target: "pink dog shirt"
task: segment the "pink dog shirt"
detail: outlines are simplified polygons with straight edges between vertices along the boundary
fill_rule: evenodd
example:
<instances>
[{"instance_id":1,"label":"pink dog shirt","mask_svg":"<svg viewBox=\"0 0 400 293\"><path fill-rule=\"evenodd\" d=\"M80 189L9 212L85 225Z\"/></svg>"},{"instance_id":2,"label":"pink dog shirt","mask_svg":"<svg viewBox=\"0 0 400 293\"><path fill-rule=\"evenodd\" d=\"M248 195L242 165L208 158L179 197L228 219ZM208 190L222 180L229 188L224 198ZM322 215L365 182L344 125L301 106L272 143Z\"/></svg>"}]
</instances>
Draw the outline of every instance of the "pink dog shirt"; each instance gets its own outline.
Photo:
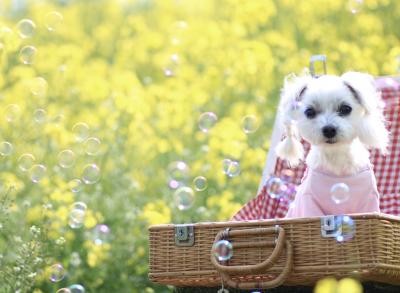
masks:
<instances>
[{"instance_id":1,"label":"pink dog shirt","mask_svg":"<svg viewBox=\"0 0 400 293\"><path fill-rule=\"evenodd\" d=\"M310 169L306 171L305 175L299 188L294 201L290 206L286 218L307 217L330 215L350 214L355 213L380 212L379 203L379 194L376 185L376 179L372 169L367 167L360 172L354 175L343 177L325 173L322 171ZM339 183L345 183L349 188L349 198L344 202L337 205L331 197L330 190L333 185Z\"/></svg>"}]
</instances>

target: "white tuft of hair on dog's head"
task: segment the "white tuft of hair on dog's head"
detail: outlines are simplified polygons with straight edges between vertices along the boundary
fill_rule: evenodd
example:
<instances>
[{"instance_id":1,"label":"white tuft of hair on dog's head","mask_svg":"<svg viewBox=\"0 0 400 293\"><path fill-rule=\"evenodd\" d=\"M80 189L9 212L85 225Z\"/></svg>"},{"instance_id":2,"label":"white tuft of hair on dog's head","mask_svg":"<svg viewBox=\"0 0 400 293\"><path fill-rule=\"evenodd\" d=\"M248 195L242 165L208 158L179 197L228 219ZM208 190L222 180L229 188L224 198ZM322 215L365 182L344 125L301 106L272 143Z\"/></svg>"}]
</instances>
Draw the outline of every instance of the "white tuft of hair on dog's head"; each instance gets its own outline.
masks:
<instances>
[{"instance_id":1,"label":"white tuft of hair on dog's head","mask_svg":"<svg viewBox=\"0 0 400 293\"><path fill-rule=\"evenodd\" d=\"M386 122L383 113L383 102L381 98L381 93L376 88L373 77L369 74L356 72L347 72L341 76L342 79L349 88L360 100L361 105L365 109L364 118L359 121L357 129L357 133L360 140L364 145L370 148L375 148L380 150L382 154L386 154L389 141L389 133L386 127Z\"/></svg>"},{"instance_id":2,"label":"white tuft of hair on dog's head","mask_svg":"<svg viewBox=\"0 0 400 293\"><path fill-rule=\"evenodd\" d=\"M299 115L299 107L297 106L300 101L300 96L312 78L311 76L299 76L290 81L286 80L285 81L284 87L281 93L281 98L278 112L279 122L284 128L284 134L285 138L278 144L275 150L277 155L288 162L291 167L297 166L304 158L304 152L303 145L301 144L296 122L296 116Z\"/></svg>"}]
</instances>

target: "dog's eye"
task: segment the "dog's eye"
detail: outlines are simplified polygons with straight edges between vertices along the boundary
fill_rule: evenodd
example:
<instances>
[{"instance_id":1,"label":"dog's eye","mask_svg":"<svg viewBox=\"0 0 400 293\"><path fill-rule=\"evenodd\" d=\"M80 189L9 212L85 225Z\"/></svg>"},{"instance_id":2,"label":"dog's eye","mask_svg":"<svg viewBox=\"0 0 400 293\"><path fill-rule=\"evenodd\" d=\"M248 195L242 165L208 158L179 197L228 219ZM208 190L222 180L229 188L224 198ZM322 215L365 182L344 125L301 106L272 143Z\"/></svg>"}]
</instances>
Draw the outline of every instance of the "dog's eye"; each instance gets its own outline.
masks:
<instances>
[{"instance_id":1,"label":"dog's eye","mask_svg":"<svg viewBox=\"0 0 400 293\"><path fill-rule=\"evenodd\" d=\"M315 109L311 108L307 108L304 113L307 118L310 119L314 118L316 116L316 112Z\"/></svg>"},{"instance_id":2,"label":"dog's eye","mask_svg":"<svg viewBox=\"0 0 400 293\"><path fill-rule=\"evenodd\" d=\"M346 116L350 114L352 110L352 108L350 106L346 105L341 105L338 111L340 116Z\"/></svg>"}]
</instances>

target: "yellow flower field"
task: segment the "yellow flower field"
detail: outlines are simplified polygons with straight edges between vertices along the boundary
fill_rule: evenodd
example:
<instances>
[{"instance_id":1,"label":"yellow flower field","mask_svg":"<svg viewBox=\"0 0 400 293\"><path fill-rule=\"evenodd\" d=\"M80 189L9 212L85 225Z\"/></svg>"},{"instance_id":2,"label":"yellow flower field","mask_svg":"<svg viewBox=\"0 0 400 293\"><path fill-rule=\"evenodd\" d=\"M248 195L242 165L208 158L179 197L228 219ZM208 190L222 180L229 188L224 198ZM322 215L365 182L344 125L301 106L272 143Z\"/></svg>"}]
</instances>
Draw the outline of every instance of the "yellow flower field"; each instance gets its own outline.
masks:
<instances>
[{"instance_id":1,"label":"yellow flower field","mask_svg":"<svg viewBox=\"0 0 400 293\"><path fill-rule=\"evenodd\" d=\"M79 283L89 292L171 292L170 288L148 282L148 263L147 228L152 224L227 220L246 202L256 195L267 151L283 79L290 72L302 73L312 54L327 54L329 74L351 70L366 71L375 75L394 75L400 71L400 2L395 0L200 0L2 0L0 8L0 292L53 292Z\"/></svg>"}]
</instances>

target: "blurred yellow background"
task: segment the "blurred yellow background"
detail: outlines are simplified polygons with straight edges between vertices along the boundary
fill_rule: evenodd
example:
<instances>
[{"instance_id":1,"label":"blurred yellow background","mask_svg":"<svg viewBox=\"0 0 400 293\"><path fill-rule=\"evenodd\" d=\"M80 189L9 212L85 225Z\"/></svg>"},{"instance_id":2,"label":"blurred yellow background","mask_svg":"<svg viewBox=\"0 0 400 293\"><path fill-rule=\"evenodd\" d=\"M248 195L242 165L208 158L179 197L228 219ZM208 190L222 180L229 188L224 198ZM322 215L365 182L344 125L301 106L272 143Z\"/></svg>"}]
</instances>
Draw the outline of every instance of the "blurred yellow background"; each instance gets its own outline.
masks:
<instances>
[{"instance_id":1,"label":"blurred yellow background","mask_svg":"<svg viewBox=\"0 0 400 293\"><path fill-rule=\"evenodd\" d=\"M279 93L284 77L292 72L301 73L313 54L327 54L328 72L338 74L348 70L366 71L374 75L396 75L400 68L400 1L388 0L219 0L47 0L1 0L0 7L0 292L55 292L60 288L80 283L90 292L168 292L172 289L149 283L147 279L147 227L152 224L227 220L256 193L269 144Z\"/></svg>"}]
</instances>

